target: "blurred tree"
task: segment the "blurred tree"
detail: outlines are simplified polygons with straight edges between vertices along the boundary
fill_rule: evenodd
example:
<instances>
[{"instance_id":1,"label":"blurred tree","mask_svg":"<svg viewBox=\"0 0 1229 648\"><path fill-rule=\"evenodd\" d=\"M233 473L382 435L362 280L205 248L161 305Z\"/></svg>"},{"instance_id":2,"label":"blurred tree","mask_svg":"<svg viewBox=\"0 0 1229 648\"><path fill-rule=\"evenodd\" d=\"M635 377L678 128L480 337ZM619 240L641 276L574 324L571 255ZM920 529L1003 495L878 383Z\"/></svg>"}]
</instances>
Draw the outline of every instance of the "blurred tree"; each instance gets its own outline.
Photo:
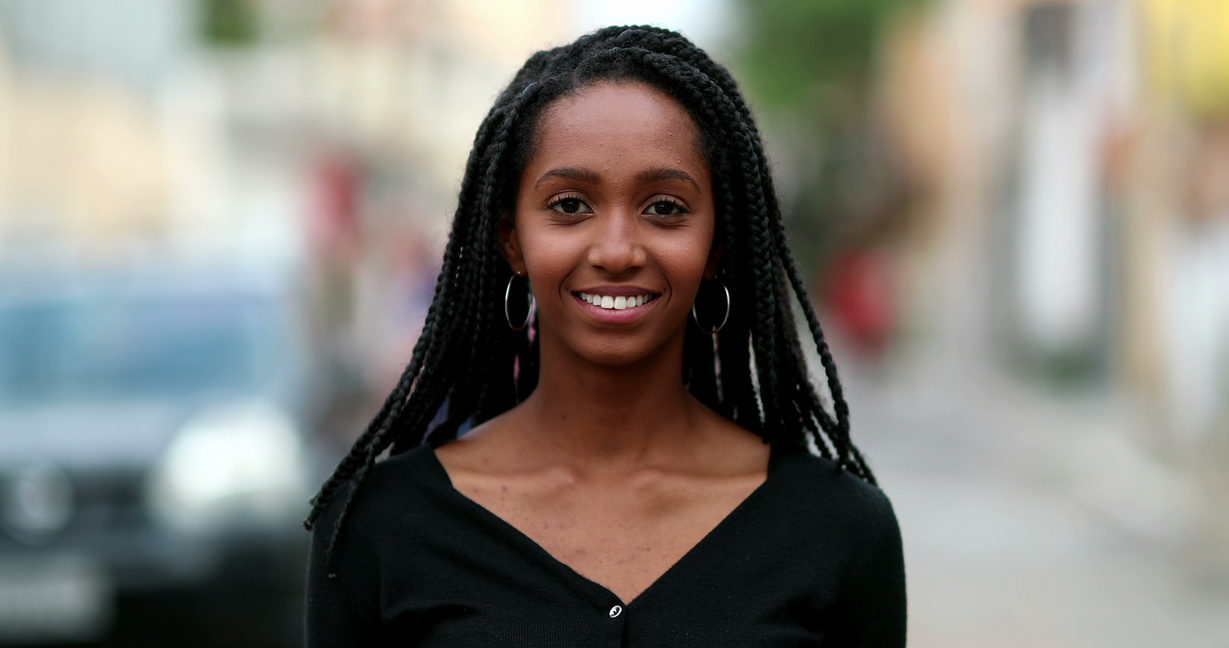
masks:
<instances>
[{"instance_id":1,"label":"blurred tree","mask_svg":"<svg viewBox=\"0 0 1229 648\"><path fill-rule=\"evenodd\" d=\"M774 130L779 137L773 146L784 176L792 180L783 187L788 210L786 219L795 253L805 273L823 274L825 266L844 251L865 246L889 229L883 221L901 210L902 186L893 176L870 111L879 34L899 13L925 5L930 0L741 0L748 30L738 61L740 76L768 127L770 140Z\"/></svg>"},{"instance_id":2,"label":"blurred tree","mask_svg":"<svg viewBox=\"0 0 1229 648\"><path fill-rule=\"evenodd\" d=\"M254 43L258 36L258 14L255 0L200 0L201 34L206 43L213 46L227 47L242 46Z\"/></svg>"},{"instance_id":3,"label":"blurred tree","mask_svg":"<svg viewBox=\"0 0 1229 648\"><path fill-rule=\"evenodd\" d=\"M807 94L816 87L837 84L856 92L863 91L872 71L874 52L880 25L892 15L907 7L922 4L928 0L744 0L743 4L750 33L742 56L749 75L746 80L753 94L773 108L793 109L808 106Z\"/></svg>"}]
</instances>

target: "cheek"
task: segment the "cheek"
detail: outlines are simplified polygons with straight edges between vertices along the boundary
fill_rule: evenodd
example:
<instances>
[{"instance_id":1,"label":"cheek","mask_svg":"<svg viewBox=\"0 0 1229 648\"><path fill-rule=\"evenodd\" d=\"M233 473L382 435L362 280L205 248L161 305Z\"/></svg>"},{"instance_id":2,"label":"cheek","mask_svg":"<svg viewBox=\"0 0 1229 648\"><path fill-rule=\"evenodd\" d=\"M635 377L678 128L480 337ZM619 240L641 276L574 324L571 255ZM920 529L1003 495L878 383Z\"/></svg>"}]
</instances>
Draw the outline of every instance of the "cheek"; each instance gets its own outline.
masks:
<instances>
[{"instance_id":1,"label":"cheek","mask_svg":"<svg viewBox=\"0 0 1229 648\"><path fill-rule=\"evenodd\" d=\"M715 232L713 224L709 221L702 226L689 230L685 236L681 236L675 242L676 249L673 254L680 259L686 259L689 264L698 264L701 272L709 258L715 238Z\"/></svg>"},{"instance_id":2,"label":"cheek","mask_svg":"<svg viewBox=\"0 0 1229 648\"><path fill-rule=\"evenodd\" d=\"M521 246L525 262L531 281L535 281L535 287L541 287L561 281L568 271L576 266L576 246L568 244L566 237L552 236L539 236L535 234L521 237Z\"/></svg>"},{"instance_id":3,"label":"cheek","mask_svg":"<svg viewBox=\"0 0 1229 648\"><path fill-rule=\"evenodd\" d=\"M682 237L661 248L659 257L661 265L669 269L678 290L694 291L699 286L706 268L710 252L712 240L712 236L698 233L693 235Z\"/></svg>"}]
</instances>

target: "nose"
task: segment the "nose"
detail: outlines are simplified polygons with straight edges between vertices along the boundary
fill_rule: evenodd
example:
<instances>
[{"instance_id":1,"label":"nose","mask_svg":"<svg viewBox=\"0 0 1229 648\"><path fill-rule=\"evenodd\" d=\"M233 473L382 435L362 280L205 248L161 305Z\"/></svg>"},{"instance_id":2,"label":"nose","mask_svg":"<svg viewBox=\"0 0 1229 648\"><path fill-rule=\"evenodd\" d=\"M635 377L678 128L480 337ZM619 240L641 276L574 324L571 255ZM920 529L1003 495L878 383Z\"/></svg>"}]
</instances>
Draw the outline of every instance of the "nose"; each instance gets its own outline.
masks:
<instances>
[{"instance_id":1,"label":"nose","mask_svg":"<svg viewBox=\"0 0 1229 648\"><path fill-rule=\"evenodd\" d=\"M590 243L588 260L591 265L601 268L613 274L618 274L641 266L647 261L647 253L640 237L639 225L634 214L627 214L620 211L608 213L599 218L599 226L592 229L593 239Z\"/></svg>"}]
</instances>

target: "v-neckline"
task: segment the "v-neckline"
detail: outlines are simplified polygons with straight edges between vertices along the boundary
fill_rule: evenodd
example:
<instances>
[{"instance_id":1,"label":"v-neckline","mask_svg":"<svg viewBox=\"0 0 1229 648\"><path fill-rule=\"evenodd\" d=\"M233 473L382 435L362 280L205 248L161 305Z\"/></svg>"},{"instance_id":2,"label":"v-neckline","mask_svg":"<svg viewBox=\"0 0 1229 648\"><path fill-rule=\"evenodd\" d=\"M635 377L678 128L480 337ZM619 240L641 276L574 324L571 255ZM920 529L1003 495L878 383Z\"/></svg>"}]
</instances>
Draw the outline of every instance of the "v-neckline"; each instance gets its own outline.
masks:
<instances>
[{"instance_id":1,"label":"v-neckline","mask_svg":"<svg viewBox=\"0 0 1229 648\"><path fill-rule=\"evenodd\" d=\"M529 548L547 566L562 573L569 579L601 592L606 599L616 601L626 609L645 599L651 592L661 588L663 581L669 581L673 574L681 570L680 566L696 560L695 555L704 551L707 546L719 541L721 536L729 533L728 528L734 525L757 500L762 498L773 479L775 473L779 471L783 455L775 445L771 449L765 479L743 499L698 541L630 601L624 601L606 586L583 575L548 551L543 546L514 525L455 488L447 471L431 446L424 446L430 461L443 482L444 491L455 498L492 524L503 529L508 536Z\"/></svg>"}]
</instances>

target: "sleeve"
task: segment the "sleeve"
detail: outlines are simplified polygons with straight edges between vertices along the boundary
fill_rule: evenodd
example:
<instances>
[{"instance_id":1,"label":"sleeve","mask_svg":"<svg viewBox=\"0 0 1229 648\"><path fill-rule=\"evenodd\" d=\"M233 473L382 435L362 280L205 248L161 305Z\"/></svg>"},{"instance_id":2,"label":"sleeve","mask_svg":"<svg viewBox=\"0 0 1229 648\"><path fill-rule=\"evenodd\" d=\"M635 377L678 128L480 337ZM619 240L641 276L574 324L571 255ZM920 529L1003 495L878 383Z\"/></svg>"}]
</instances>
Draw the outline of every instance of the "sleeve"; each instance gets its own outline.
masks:
<instances>
[{"instance_id":1,"label":"sleeve","mask_svg":"<svg viewBox=\"0 0 1229 648\"><path fill-rule=\"evenodd\" d=\"M870 648L902 648L906 642L906 595L903 550L899 525L887 499L881 496L883 511L879 516L878 533L855 558L840 596L840 645Z\"/></svg>"},{"instance_id":2,"label":"sleeve","mask_svg":"<svg viewBox=\"0 0 1229 648\"><path fill-rule=\"evenodd\" d=\"M365 604L350 582L363 583L361 575L347 573L352 564L345 552L346 542L339 542L331 565L326 565L326 552L335 527L337 505L344 501L344 493L340 493L329 510L319 520L313 531L306 584L305 645L309 648L348 646L378 646L386 643L377 603Z\"/></svg>"}]
</instances>

